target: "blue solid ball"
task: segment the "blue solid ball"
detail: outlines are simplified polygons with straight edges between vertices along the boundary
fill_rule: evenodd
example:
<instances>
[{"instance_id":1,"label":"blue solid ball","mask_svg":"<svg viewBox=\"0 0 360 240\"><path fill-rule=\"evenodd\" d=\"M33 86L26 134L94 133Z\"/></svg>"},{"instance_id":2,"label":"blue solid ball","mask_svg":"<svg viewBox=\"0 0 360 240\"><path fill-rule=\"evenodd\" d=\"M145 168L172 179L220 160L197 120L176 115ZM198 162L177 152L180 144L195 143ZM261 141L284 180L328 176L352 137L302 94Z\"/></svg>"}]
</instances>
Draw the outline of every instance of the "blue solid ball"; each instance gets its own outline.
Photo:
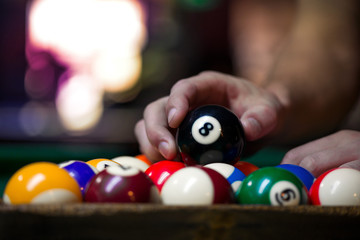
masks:
<instances>
[{"instance_id":1,"label":"blue solid ball","mask_svg":"<svg viewBox=\"0 0 360 240\"><path fill-rule=\"evenodd\" d=\"M88 183L92 178L94 176L97 174L97 170L95 168L88 164L82 161L74 160L69 160L71 161L64 162L59 164L59 166L67 171L70 175L72 177L76 180L79 186L82 193L83 194Z\"/></svg>"},{"instance_id":2,"label":"blue solid ball","mask_svg":"<svg viewBox=\"0 0 360 240\"><path fill-rule=\"evenodd\" d=\"M277 166L278 167L282 168L289 171L295 175L303 182L307 189L309 191L312 185L315 180L315 177L309 171L304 168L297 165L289 164L282 164Z\"/></svg>"}]
</instances>

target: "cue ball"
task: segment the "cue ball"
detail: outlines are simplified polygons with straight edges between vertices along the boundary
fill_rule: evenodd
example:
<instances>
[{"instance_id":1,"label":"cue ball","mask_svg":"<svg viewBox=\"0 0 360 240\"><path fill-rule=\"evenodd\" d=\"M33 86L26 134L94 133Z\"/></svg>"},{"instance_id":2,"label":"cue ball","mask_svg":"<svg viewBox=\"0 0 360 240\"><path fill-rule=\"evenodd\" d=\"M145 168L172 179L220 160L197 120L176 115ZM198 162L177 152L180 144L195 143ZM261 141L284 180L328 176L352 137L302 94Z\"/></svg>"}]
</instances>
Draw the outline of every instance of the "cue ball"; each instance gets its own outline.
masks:
<instances>
[{"instance_id":1,"label":"cue ball","mask_svg":"<svg viewBox=\"0 0 360 240\"><path fill-rule=\"evenodd\" d=\"M85 194L85 202L92 202L125 203L147 203L151 202L156 203L160 202L160 196L157 188L146 174L140 170L134 167L122 167L112 166L106 168L95 176L88 185Z\"/></svg>"},{"instance_id":2,"label":"cue ball","mask_svg":"<svg viewBox=\"0 0 360 240\"><path fill-rule=\"evenodd\" d=\"M35 162L27 165L18 170L10 179L7 184L4 193L4 202L12 204L24 204L47 203L76 203L82 201L82 195L78 184L75 179L72 178L67 171L59 167L57 164L48 162Z\"/></svg>"},{"instance_id":3,"label":"cue ball","mask_svg":"<svg viewBox=\"0 0 360 240\"><path fill-rule=\"evenodd\" d=\"M245 144L244 130L237 116L231 111L224 107L216 105L206 105L197 108L189 112L177 130L177 145L183 160L188 165L205 165L210 163L219 162L234 164L239 160Z\"/></svg>"},{"instance_id":4,"label":"cue ball","mask_svg":"<svg viewBox=\"0 0 360 240\"><path fill-rule=\"evenodd\" d=\"M165 205L207 205L223 203L235 203L234 193L228 181L219 173L212 169L199 166L189 166L181 169L172 174L163 186L161 193L162 200Z\"/></svg>"},{"instance_id":5,"label":"cue ball","mask_svg":"<svg viewBox=\"0 0 360 240\"><path fill-rule=\"evenodd\" d=\"M265 167L253 172L245 178L240 187L239 192L237 195L238 202L241 204L258 204L278 206L294 206L308 203L308 197L306 188L299 178L292 173L284 169L276 167Z\"/></svg>"},{"instance_id":6,"label":"cue ball","mask_svg":"<svg viewBox=\"0 0 360 240\"><path fill-rule=\"evenodd\" d=\"M310 190L310 197L313 205L336 206L360 206L360 171L354 169L348 168L337 168L328 171L320 175L315 181L312 186Z\"/></svg>"},{"instance_id":7,"label":"cue ball","mask_svg":"<svg viewBox=\"0 0 360 240\"><path fill-rule=\"evenodd\" d=\"M82 193L83 195L87 184L91 179L94 175L95 176L98 172L95 167L82 161L75 160L71 160L59 164L59 167L65 169L70 175L72 177L76 180L80 187Z\"/></svg>"}]
</instances>

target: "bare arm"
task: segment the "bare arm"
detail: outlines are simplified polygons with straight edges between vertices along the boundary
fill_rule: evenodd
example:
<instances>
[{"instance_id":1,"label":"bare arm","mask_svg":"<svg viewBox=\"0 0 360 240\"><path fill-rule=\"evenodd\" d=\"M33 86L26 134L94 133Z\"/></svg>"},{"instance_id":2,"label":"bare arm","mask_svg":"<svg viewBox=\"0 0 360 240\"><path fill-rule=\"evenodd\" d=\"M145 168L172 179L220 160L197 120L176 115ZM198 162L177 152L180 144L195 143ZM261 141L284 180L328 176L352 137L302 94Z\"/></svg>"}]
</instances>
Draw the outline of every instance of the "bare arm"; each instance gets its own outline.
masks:
<instances>
[{"instance_id":1,"label":"bare arm","mask_svg":"<svg viewBox=\"0 0 360 240\"><path fill-rule=\"evenodd\" d=\"M359 28L357 24L358 6L357 1L348 1L334 0L330 1L318 0L301 0L299 6L298 13L293 29L289 38L275 62L267 80L262 83L264 87L277 95L281 102L286 106L278 126L282 126L276 132L281 143L300 139L306 140L323 135L332 131L337 127L348 113L359 93L360 84L359 75L358 35Z\"/></svg>"}]
</instances>

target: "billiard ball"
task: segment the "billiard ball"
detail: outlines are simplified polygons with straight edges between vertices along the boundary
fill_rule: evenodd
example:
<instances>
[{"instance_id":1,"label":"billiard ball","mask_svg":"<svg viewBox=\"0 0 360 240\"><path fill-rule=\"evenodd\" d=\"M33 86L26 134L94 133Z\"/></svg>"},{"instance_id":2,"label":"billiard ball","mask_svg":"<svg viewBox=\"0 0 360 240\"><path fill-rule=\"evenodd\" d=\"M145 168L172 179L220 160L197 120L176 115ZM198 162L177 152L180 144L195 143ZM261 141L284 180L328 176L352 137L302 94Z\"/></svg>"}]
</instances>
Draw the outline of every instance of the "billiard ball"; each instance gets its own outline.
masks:
<instances>
[{"instance_id":1,"label":"billiard ball","mask_svg":"<svg viewBox=\"0 0 360 240\"><path fill-rule=\"evenodd\" d=\"M59 164L59 167L65 169L70 175L72 177L76 180L80 187L82 193L83 195L87 184L91 179L96 174L98 173L97 169L91 165L86 163L82 161L75 160L71 160Z\"/></svg>"},{"instance_id":2,"label":"billiard ball","mask_svg":"<svg viewBox=\"0 0 360 240\"><path fill-rule=\"evenodd\" d=\"M185 167L185 164L181 162L172 161L168 160L164 160L155 163L150 166L145 172L150 178L158 188L160 192L163 186L166 181L172 174L181 169Z\"/></svg>"},{"instance_id":3,"label":"billiard ball","mask_svg":"<svg viewBox=\"0 0 360 240\"><path fill-rule=\"evenodd\" d=\"M315 180L315 179L314 175L304 168L300 166L291 164L282 164L277 166L278 167L285 169L291 172L295 175L303 182L307 189L309 191L311 187Z\"/></svg>"},{"instance_id":4,"label":"billiard ball","mask_svg":"<svg viewBox=\"0 0 360 240\"><path fill-rule=\"evenodd\" d=\"M226 178L231 185L234 192L235 193L237 192L243 180L245 179L246 175L232 165L224 163L212 163L204 166L212 169L218 172Z\"/></svg>"},{"instance_id":5,"label":"billiard ball","mask_svg":"<svg viewBox=\"0 0 360 240\"><path fill-rule=\"evenodd\" d=\"M207 105L196 108L188 113L178 128L176 136L177 144L180 153L184 162L188 165L204 165L215 162L221 162L231 164L236 163L239 159L244 147L245 142L244 131L242 126L237 116L231 111L224 107L216 105Z\"/></svg>"},{"instance_id":6,"label":"billiard ball","mask_svg":"<svg viewBox=\"0 0 360 240\"><path fill-rule=\"evenodd\" d=\"M151 164L152 166L152 162L147 158L145 154L138 154L140 155L136 155L135 157L141 160L146 163L146 164L150 166Z\"/></svg>"},{"instance_id":7,"label":"billiard ball","mask_svg":"<svg viewBox=\"0 0 360 240\"><path fill-rule=\"evenodd\" d=\"M21 168L13 174L6 185L3 198L5 203L14 204L24 204L47 203L71 203L82 202L82 197L80 188L76 181L70 176L66 170L60 168L57 164L48 162L35 162L27 165Z\"/></svg>"},{"instance_id":8,"label":"billiard ball","mask_svg":"<svg viewBox=\"0 0 360 240\"><path fill-rule=\"evenodd\" d=\"M325 172L318 177L313 184L309 192L311 201L313 205L334 206L360 206L360 171L354 169L348 168L336 168Z\"/></svg>"},{"instance_id":9,"label":"billiard ball","mask_svg":"<svg viewBox=\"0 0 360 240\"><path fill-rule=\"evenodd\" d=\"M160 203L160 198L159 193L157 188L145 173L134 167L124 167L110 166L97 174L89 183L86 189L84 198L86 202L96 202L119 203Z\"/></svg>"},{"instance_id":10,"label":"billiard ball","mask_svg":"<svg viewBox=\"0 0 360 240\"><path fill-rule=\"evenodd\" d=\"M111 159L111 160L116 162L122 165L123 166L130 166L135 167L139 169L144 172L145 172L148 167L151 165L147 163L147 162L135 157L129 156L121 156Z\"/></svg>"},{"instance_id":11,"label":"billiard ball","mask_svg":"<svg viewBox=\"0 0 360 240\"><path fill-rule=\"evenodd\" d=\"M86 162L88 164L89 164L97 169L99 172L110 166L120 166L120 164L112 160L103 158L96 158L98 159L93 159Z\"/></svg>"},{"instance_id":12,"label":"billiard ball","mask_svg":"<svg viewBox=\"0 0 360 240\"><path fill-rule=\"evenodd\" d=\"M212 169L199 166L190 166L181 169L172 174L163 186L161 193L161 197L165 205L204 205L234 203L235 201L234 193L229 182L219 173Z\"/></svg>"},{"instance_id":13,"label":"billiard ball","mask_svg":"<svg viewBox=\"0 0 360 240\"><path fill-rule=\"evenodd\" d=\"M292 173L284 169L276 167L265 167L253 172L245 178L240 187L239 192L237 195L237 199L240 204L257 204L279 206L292 206L309 203L306 188L299 178Z\"/></svg>"},{"instance_id":14,"label":"billiard ball","mask_svg":"<svg viewBox=\"0 0 360 240\"><path fill-rule=\"evenodd\" d=\"M238 169L247 176L253 172L259 169L260 168L256 166L256 165L246 161L239 161L235 163L234 166L235 167Z\"/></svg>"}]
</instances>

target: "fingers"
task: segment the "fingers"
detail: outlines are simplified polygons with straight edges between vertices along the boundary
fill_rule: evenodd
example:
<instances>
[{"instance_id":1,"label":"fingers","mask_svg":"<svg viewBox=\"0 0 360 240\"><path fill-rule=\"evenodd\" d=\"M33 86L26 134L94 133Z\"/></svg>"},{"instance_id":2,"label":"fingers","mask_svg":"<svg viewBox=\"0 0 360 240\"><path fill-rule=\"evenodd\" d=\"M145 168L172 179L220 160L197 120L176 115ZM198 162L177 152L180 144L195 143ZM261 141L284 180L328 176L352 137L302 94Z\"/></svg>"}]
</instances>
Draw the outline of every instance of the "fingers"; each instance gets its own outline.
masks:
<instances>
[{"instance_id":1,"label":"fingers","mask_svg":"<svg viewBox=\"0 0 360 240\"><path fill-rule=\"evenodd\" d=\"M270 107L266 105L259 105L251 108L242 115L241 120L246 136L247 140L252 141L256 140L264 136L272 131L276 127L277 121L277 113L275 109Z\"/></svg>"},{"instance_id":2,"label":"fingers","mask_svg":"<svg viewBox=\"0 0 360 240\"><path fill-rule=\"evenodd\" d=\"M288 152L285 156L282 162L284 164L294 164L305 168L311 172L317 177L324 172L330 169L340 167L355 167L359 169L360 162L359 140L354 140L344 135L344 132L338 132L338 133L319 139L296 148Z\"/></svg>"},{"instance_id":3,"label":"fingers","mask_svg":"<svg viewBox=\"0 0 360 240\"><path fill-rule=\"evenodd\" d=\"M148 105L144 112L144 121L139 123L136 128L136 135L143 151L150 158L158 158L159 154L168 159L175 157L177 151L174 136L170 131L172 129L177 129L189 111L201 105L210 104L217 104L228 108L234 112L242 122L247 140L252 141L257 140L271 132L277 126L279 107L280 104L277 98L271 93L259 88L248 81L237 78L224 74L213 72L205 72L196 76L186 79L178 81L171 90L169 97L163 98Z\"/></svg>"},{"instance_id":4,"label":"fingers","mask_svg":"<svg viewBox=\"0 0 360 240\"><path fill-rule=\"evenodd\" d=\"M177 128L185 117L188 111L198 106L206 104L212 104L227 105L226 96L226 87L227 83L225 79L229 76L223 74L212 72L206 72L190 78L178 81L173 87L170 94L166 108L168 119L169 126L173 128Z\"/></svg>"},{"instance_id":5,"label":"fingers","mask_svg":"<svg viewBox=\"0 0 360 240\"><path fill-rule=\"evenodd\" d=\"M360 170L360 158L354 161L348 162L340 166L341 167L347 168L351 168L355 169Z\"/></svg>"},{"instance_id":6,"label":"fingers","mask_svg":"<svg viewBox=\"0 0 360 240\"><path fill-rule=\"evenodd\" d=\"M137 123L135 127L135 134L140 147L140 151L146 155L148 159L152 162L155 162L164 158L159 152L150 142L147 136L145 128L145 123L143 119Z\"/></svg>"},{"instance_id":7,"label":"fingers","mask_svg":"<svg viewBox=\"0 0 360 240\"><path fill-rule=\"evenodd\" d=\"M144 113L144 119L138 122L135 128L135 134L140 146L142 152L147 155L149 159L153 161L160 160L160 157L167 159L173 159L176 155L176 146L174 137L170 131L169 131L165 109L167 98L162 98L146 106Z\"/></svg>"},{"instance_id":8,"label":"fingers","mask_svg":"<svg viewBox=\"0 0 360 240\"><path fill-rule=\"evenodd\" d=\"M174 137L169 128L176 129L181 123L189 111L193 108L200 105L214 103L224 105L225 102L218 97L224 95L225 89L227 85L223 82L227 75L213 72L209 72L207 73L203 73L188 79L181 80L173 86L170 96L165 98L160 99L148 105L144 112L144 119L138 123L135 129L135 134L140 145L141 151L147 155L151 159L157 160L161 156L167 159L172 159L176 157L176 153L177 151Z\"/></svg>"},{"instance_id":9,"label":"fingers","mask_svg":"<svg viewBox=\"0 0 360 240\"><path fill-rule=\"evenodd\" d=\"M308 143L301 146L293 149L286 154L283 160L283 163L287 163L298 164L305 158L310 155L315 154L321 150L322 151L327 150L325 149L331 148L329 149L336 147L339 143L339 141L333 136L335 135L332 135L325 137Z\"/></svg>"},{"instance_id":10,"label":"fingers","mask_svg":"<svg viewBox=\"0 0 360 240\"><path fill-rule=\"evenodd\" d=\"M240 79L224 74L213 72L205 72L193 77L179 81L172 89L166 108L168 118L169 126L173 128L177 128L185 117L188 111L200 105L209 104L218 104L231 109L241 119L247 140L252 141L257 140L271 132L276 126L278 121L277 116L280 108L280 104L278 100L274 95L255 86L246 80Z\"/></svg>"}]
</instances>

